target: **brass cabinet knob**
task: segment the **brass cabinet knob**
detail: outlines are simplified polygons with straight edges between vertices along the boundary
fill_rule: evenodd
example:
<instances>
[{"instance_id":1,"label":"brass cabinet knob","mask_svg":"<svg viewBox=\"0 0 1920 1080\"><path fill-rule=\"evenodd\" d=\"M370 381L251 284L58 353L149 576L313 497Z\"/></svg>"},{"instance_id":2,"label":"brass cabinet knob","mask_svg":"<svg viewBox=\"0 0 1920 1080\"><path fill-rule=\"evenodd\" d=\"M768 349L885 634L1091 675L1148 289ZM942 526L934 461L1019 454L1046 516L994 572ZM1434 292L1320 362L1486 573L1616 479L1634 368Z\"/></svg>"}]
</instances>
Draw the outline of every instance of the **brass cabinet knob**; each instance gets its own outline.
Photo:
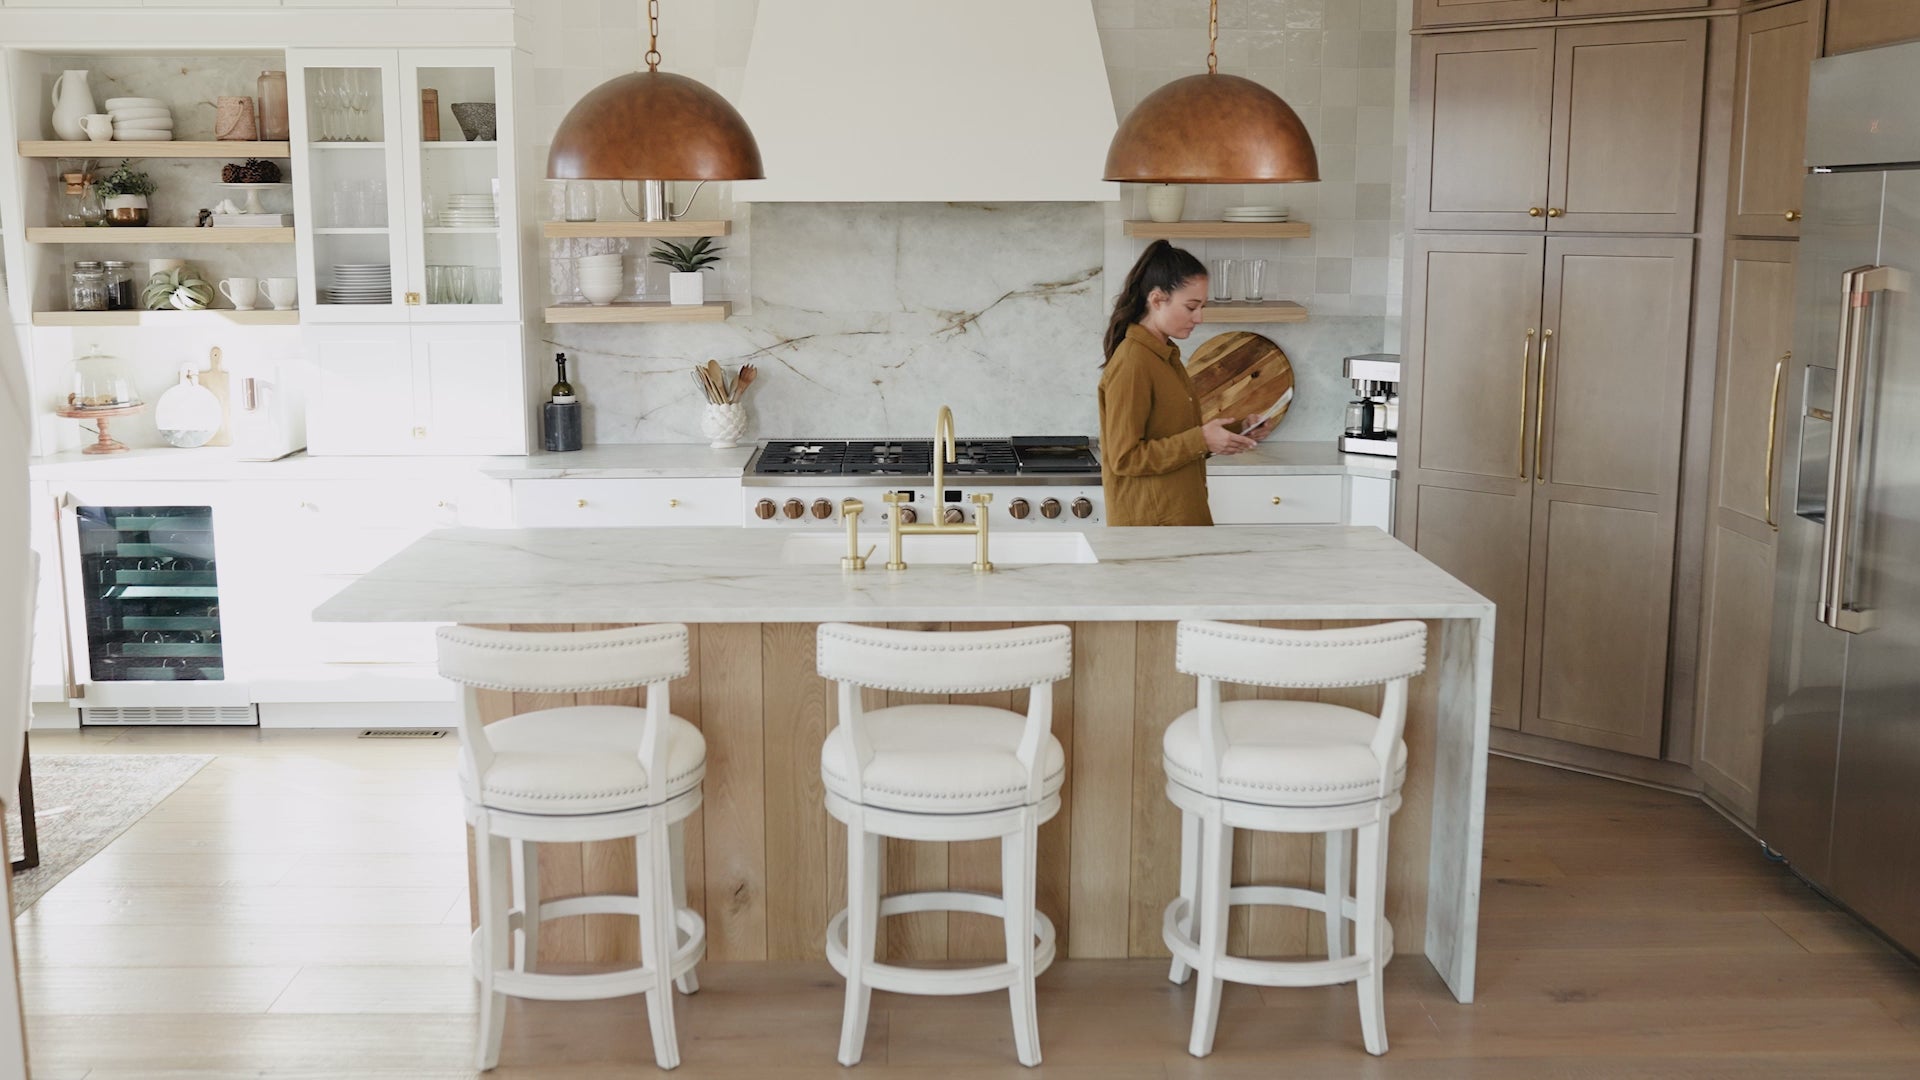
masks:
<instances>
[{"instance_id":1,"label":"brass cabinet knob","mask_svg":"<svg viewBox=\"0 0 1920 1080\"><path fill-rule=\"evenodd\" d=\"M1278 506L1282 504L1282 497L1278 496L1273 496L1271 501L1273 506Z\"/></svg>"},{"instance_id":2,"label":"brass cabinet knob","mask_svg":"<svg viewBox=\"0 0 1920 1080\"><path fill-rule=\"evenodd\" d=\"M962 524L965 519L964 511L958 507L948 507L943 511L942 519L945 524L952 525Z\"/></svg>"},{"instance_id":3,"label":"brass cabinet knob","mask_svg":"<svg viewBox=\"0 0 1920 1080\"><path fill-rule=\"evenodd\" d=\"M422 295L418 292L407 292L405 295L405 303L410 306L419 306L422 302Z\"/></svg>"},{"instance_id":4,"label":"brass cabinet knob","mask_svg":"<svg viewBox=\"0 0 1920 1080\"><path fill-rule=\"evenodd\" d=\"M1785 220L1789 222L1798 222L1802 216L1801 212L1797 210L1789 210L1784 213Z\"/></svg>"},{"instance_id":5,"label":"brass cabinet knob","mask_svg":"<svg viewBox=\"0 0 1920 1080\"><path fill-rule=\"evenodd\" d=\"M416 439L421 439L426 437L426 429L422 426L417 426L412 429L412 437Z\"/></svg>"},{"instance_id":6,"label":"brass cabinet knob","mask_svg":"<svg viewBox=\"0 0 1920 1080\"><path fill-rule=\"evenodd\" d=\"M680 501L676 498L670 498L668 501L669 508L678 508L680 505Z\"/></svg>"},{"instance_id":7,"label":"brass cabinet knob","mask_svg":"<svg viewBox=\"0 0 1920 1080\"><path fill-rule=\"evenodd\" d=\"M917 513L913 508L901 506L895 511L898 516L899 522L903 524L913 524L917 522Z\"/></svg>"},{"instance_id":8,"label":"brass cabinet knob","mask_svg":"<svg viewBox=\"0 0 1920 1080\"><path fill-rule=\"evenodd\" d=\"M583 498L577 500L576 504L577 508L586 508L589 502Z\"/></svg>"},{"instance_id":9,"label":"brass cabinet knob","mask_svg":"<svg viewBox=\"0 0 1920 1080\"><path fill-rule=\"evenodd\" d=\"M1031 511L1031 504L1025 498L1016 498L1009 503L1008 510L1010 515L1016 519L1024 519L1028 517Z\"/></svg>"},{"instance_id":10,"label":"brass cabinet knob","mask_svg":"<svg viewBox=\"0 0 1920 1080\"><path fill-rule=\"evenodd\" d=\"M445 500L438 500L435 505L437 509L446 509L449 503Z\"/></svg>"},{"instance_id":11,"label":"brass cabinet knob","mask_svg":"<svg viewBox=\"0 0 1920 1080\"><path fill-rule=\"evenodd\" d=\"M790 498L782 504L782 513L789 519L799 519L805 512L805 507L798 499Z\"/></svg>"},{"instance_id":12,"label":"brass cabinet knob","mask_svg":"<svg viewBox=\"0 0 1920 1080\"><path fill-rule=\"evenodd\" d=\"M1529 217L1537 218L1541 217L1545 211L1540 207L1530 207L1527 212Z\"/></svg>"},{"instance_id":13,"label":"brass cabinet knob","mask_svg":"<svg viewBox=\"0 0 1920 1080\"><path fill-rule=\"evenodd\" d=\"M1048 497L1041 505L1041 513L1044 518L1051 519L1058 518L1062 510L1062 506L1058 499Z\"/></svg>"},{"instance_id":14,"label":"brass cabinet knob","mask_svg":"<svg viewBox=\"0 0 1920 1080\"><path fill-rule=\"evenodd\" d=\"M757 517L763 520L771 519L778 510L772 499L762 498L754 505L754 512Z\"/></svg>"},{"instance_id":15,"label":"brass cabinet knob","mask_svg":"<svg viewBox=\"0 0 1920 1080\"><path fill-rule=\"evenodd\" d=\"M1071 505L1071 511L1075 517L1083 519L1089 517L1092 511L1092 505L1088 499L1082 497L1075 499Z\"/></svg>"},{"instance_id":16,"label":"brass cabinet knob","mask_svg":"<svg viewBox=\"0 0 1920 1080\"><path fill-rule=\"evenodd\" d=\"M813 502L810 509L813 517L822 520L830 518L833 513L833 504L825 498L819 498Z\"/></svg>"},{"instance_id":17,"label":"brass cabinet knob","mask_svg":"<svg viewBox=\"0 0 1920 1080\"><path fill-rule=\"evenodd\" d=\"M1548 218L1560 218L1564 216L1565 212L1562 208L1550 207L1547 211Z\"/></svg>"}]
</instances>

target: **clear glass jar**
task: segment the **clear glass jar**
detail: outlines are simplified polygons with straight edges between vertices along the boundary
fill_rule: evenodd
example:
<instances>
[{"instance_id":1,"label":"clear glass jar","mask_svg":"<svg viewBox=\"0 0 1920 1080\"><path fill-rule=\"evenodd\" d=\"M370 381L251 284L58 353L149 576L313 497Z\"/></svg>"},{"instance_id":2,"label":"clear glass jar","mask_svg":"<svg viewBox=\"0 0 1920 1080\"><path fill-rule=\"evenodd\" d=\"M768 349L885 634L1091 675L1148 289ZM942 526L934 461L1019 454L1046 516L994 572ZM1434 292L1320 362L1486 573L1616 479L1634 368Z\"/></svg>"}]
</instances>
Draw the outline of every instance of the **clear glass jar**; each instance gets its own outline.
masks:
<instances>
[{"instance_id":1,"label":"clear glass jar","mask_svg":"<svg viewBox=\"0 0 1920 1080\"><path fill-rule=\"evenodd\" d=\"M131 264L125 261L109 260L103 263L106 277L107 299L107 310L134 310L137 306Z\"/></svg>"},{"instance_id":2,"label":"clear glass jar","mask_svg":"<svg viewBox=\"0 0 1920 1080\"><path fill-rule=\"evenodd\" d=\"M286 72L278 70L261 71L257 81L258 137L263 141L287 141L290 136Z\"/></svg>"},{"instance_id":3,"label":"clear glass jar","mask_svg":"<svg viewBox=\"0 0 1920 1080\"><path fill-rule=\"evenodd\" d=\"M99 261L81 261L75 263L70 275L70 310L79 312L108 310L107 272Z\"/></svg>"},{"instance_id":4,"label":"clear glass jar","mask_svg":"<svg viewBox=\"0 0 1920 1080\"><path fill-rule=\"evenodd\" d=\"M139 403L132 372L127 364L117 357L105 354L91 354L74 360L69 405L78 408L109 408Z\"/></svg>"}]
</instances>

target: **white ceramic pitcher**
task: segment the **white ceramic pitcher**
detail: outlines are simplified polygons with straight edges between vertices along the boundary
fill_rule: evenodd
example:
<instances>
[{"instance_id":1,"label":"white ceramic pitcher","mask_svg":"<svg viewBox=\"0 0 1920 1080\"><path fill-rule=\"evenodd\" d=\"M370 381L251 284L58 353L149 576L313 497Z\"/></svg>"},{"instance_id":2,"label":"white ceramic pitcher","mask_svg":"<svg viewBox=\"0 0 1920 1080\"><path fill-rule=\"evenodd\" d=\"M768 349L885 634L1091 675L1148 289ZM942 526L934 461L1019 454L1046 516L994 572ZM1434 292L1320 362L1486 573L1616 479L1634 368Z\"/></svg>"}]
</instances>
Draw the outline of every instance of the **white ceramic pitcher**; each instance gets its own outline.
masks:
<instances>
[{"instance_id":1,"label":"white ceramic pitcher","mask_svg":"<svg viewBox=\"0 0 1920 1080\"><path fill-rule=\"evenodd\" d=\"M82 141L88 139L83 124L83 117L97 113L88 83L89 71L82 69L65 70L54 82L52 93L53 112L50 123L59 139L70 141Z\"/></svg>"}]
</instances>

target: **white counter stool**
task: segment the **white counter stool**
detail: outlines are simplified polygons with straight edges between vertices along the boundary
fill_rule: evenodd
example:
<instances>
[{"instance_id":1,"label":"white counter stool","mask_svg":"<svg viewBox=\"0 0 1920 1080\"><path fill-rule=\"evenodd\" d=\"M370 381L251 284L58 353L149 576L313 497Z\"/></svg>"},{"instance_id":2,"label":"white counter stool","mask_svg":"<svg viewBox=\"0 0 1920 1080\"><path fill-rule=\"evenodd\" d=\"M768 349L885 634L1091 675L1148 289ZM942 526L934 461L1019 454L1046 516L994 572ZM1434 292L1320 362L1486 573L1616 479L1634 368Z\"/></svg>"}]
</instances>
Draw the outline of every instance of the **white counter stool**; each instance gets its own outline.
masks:
<instances>
[{"instance_id":1,"label":"white counter stool","mask_svg":"<svg viewBox=\"0 0 1920 1080\"><path fill-rule=\"evenodd\" d=\"M1027 1067L1041 1064L1033 980L1054 957L1054 925L1034 908L1038 827L1059 811L1066 764L1063 748L1051 733L1052 683L1071 675L1071 631L1060 625L973 632L918 632L826 623L818 629L818 672L838 682L839 722L822 745L822 770L827 810L848 827L848 907L830 919L825 946L830 964L847 979L839 1062L850 1067L861 1059L872 989L914 994L957 995L1009 990L1017 1056ZM923 969L876 962L877 925L882 917L926 911L972 912L1004 920L1006 961L963 969ZM881 897L883 837L941 842L1001 839L1002 896L962 891L930 891ZM930 694L973 694L1029 689L1026 716L998 708L961 704L915 704L865 711L861 688Z\"/></svg>"},{"instance_id":2,"label":"white counter stool","mask_svg":"<svg viewBox=\"0 0 1920 1080\"><path fill-rule=\"evenodd\" d=\"M583 632L511 632L452 626L437 631L440 674L464 687L460 768L468 822L474 827L480 925L474 936L474 967L482 998L476 1067L491 1070L499 1062L506 996L552 1000L587 1000L645 993L657 1065L670 1070L679 1064L672 995L676 979L683 993L697 990L694 968L705 952L704 921L686 906L682 834L684 821L700 804L707 747L698 728L669 712L668 683L689 671L689 636L682 625L658 625ZM541 920L587 914L625 914L639 918L642 967L581 975L532 971ZM628 839L636 840L636 894L586 896L541 901L537 844ZM478 689L533 693L586 693L646 686L646 706L590 705L537 710L483 725L477 705ZM507 963L516 934L519 954Z\"/></svg>"},{"instance_id":3,"label":"white counter stool","mask_svg":"<svg viewBox=\"0 0 1920 1080\"><path fill-rule=\"evenodd\" d=\"M1384 914L1389 815L1398 809L1407 766L1403 734L1410 677L1424 670L1426 628L1416 620L1325 631L1280 630L1214 622L1182 621L1177 627L1177 669L1198 677L1198 706L1172 722L1162 739L1168 796L1182 810L1181 892L1165 911L1162 938L1175 956L1169 977L1178 985L1194 970L1200 976L1189 1052L1203 1057L1213 1050L1223 980L1263 986L1310 986L1357 982L1362 1033L1369 1054L1386 1053L1382 972L1392 953L1392 929ZM1328 960L1269 961L1227 956L1225 948L1228 910L1231 904L1284 905L1325 912ZM1230 886L1234 829L1325 834L1325 893L1279 886ZM1322 702L1253 700L1221 702L1219 683L1306 689L1386 685L1380 715ZM1354 895L1347 896L1351 833L1357 833ZM1345 942L1346 922L1354 923L1354 950L1349 955Z\"/></svg>"}]
</instances>

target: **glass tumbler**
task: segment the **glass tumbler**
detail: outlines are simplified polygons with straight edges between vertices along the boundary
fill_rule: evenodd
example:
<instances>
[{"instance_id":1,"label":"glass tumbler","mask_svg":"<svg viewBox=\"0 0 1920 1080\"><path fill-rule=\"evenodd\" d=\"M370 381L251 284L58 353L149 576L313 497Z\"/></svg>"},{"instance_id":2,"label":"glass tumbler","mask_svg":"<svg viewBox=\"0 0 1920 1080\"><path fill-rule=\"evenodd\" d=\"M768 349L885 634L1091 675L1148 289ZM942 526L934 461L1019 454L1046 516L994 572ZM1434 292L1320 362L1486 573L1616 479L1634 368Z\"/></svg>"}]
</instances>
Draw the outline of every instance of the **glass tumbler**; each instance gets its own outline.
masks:
<instances>
[{"instance_id":1,"label":"glass tumbler","mask_svg":"<svg viewBox=\"0 0 1920 1080\"><path fill-rule=\"evenodd\" d=\"M501 293L501 268L488 266L479 266L474 268L473 276L474 284L474 302L484 304L498 304L502 302Z\"/></svg>"},{"instance_id":2,"label":"glass tumbler","mask_svg":"<svg viewBox=\"0 0 1920 1080\"><path fill-rule=\"evenodd\" d=\"M1244 288L1244 300L1257 302L1263 300L1265 293L1264 289L1267 265L1267 260L1262 258L1245 259Z\"/></svg>"},{"instance_id":3,"label":"glass tumbler","mask_svg":"<svg viewBox=\"0 0 1920 1080\"><path fill-rule=\"evenodd\" d=\"M565 182L565 221L588 222L596 220L595 186L592 181L574 180Z\"/></svg>"},{"instance_id":4,"label":"glass tumbler","mask_svg":"<svg viewBox=\"0 0 1920 1080\"><path fill-rule=\"evenodd\" d=\"M445 276L445 267L438 264L425 265L427 304L443 304L448 302L446 293Z\"/></svg>"},{"instance_id":5,"label":"glass tumbler","mask_svg":"<svg viewBox=\"0 0 1920 1080\"><path fill-rule=\"evenodd\" d=\"M446 302L453 304L469 304L473 302L472 269L469 265L449 265L443 267Z\"/></svg>"},{"instance_id":6,"label":"glass tumbler","mask_svg":"<svg viewBox=\"0 0 1920 1080\"><path fill-rule=\"evenodd\" d=\"M1210 282L1210 298L1215 302L1226 302L1233 299L1236 273L1238 269L1238 260L1233 258L1218 258L1211 261Z\"/></svg>"}]
</instances>

